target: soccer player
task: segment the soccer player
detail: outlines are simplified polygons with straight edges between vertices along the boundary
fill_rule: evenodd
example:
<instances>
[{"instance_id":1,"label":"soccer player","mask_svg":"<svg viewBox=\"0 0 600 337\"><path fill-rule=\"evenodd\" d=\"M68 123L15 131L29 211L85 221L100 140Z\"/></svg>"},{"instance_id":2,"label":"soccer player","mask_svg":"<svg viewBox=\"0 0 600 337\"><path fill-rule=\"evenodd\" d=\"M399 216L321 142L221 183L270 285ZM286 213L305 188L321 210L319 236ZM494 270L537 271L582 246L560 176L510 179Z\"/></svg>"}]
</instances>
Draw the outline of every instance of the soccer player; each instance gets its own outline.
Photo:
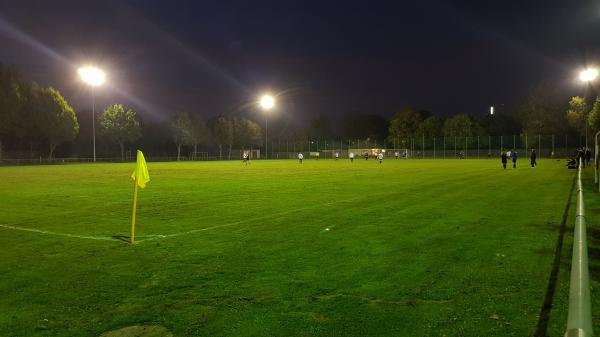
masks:
<instances>
[{"instance_id":1,"label":"soccer player","mask_svg":"<svg viewBox=\"0 0 600 337\"><path fill-rule=\"evenodd\" d=\"M355 153L351 152L350 151L349 156L351 163L353 162L354 158L354 154Z\"/></svg>"},{"instance_id":2,"label":"soccer player","mask_svg":"<svg viewBox=\"0 0 600 337\"><path fill-rule=\"evenodd\" d=\"M518 156L517 155L517 151L513 150L511 153L512 160L513 164L513 168L516 168L516 164Z\"/></svg>"},{"instance_id":3,"label":"soccer player","mask_svg":"<svg viewBox=\"0 0 600 337\"><path fill-rule=\"evenodd\" d=\"M536 161L536 157L537 157L535 149L532 149L531 152L530 158L531 166L532 168L536 166L537 165Z\"/></svg>"},{"instance_id":4,"label":"soccer player","mask_svg":"<svg viewBox=\"0 0 600 337\"><path fill-rule=\"evenodd\" d=\"M249 162L249 158L248 153L243 153L243 164L244 162L247 166Z\"/></svg>"},{"instance_id":5,"label":"soccer player","mask_svg":"<svg viewBox=\"0 0 600 337\"><path fill-rule=\"evenodd\" d=\"M298 154L299 163L302 164L303 158L303 154L301 153Z\"/></svg>"},{"instance_id":6,"label":"soccer player","mask_svg":"<svg viewBox=\"0 0 600 337\"><path fill-rule=\"evenodd\" d=\"M337 161L339 158L339 154L337 151L335 154L335 160Z\"/></svg>"},{"instance_id":7,"label":"soccer player","mask_svg":"<svg viewBox=\"0 0 600 337\"><path fill-rule=\"evenodd\" d=\"M397 150L395 153L395 159L399 159L399 153Z\"/></svg>"},{"instance_id":8,"label":"soccer player","mask_svg":"<svg viewBox=\"0 0 600 337\"><path fill-rule=\"evenodd\" d=\"M377 156L378 160L379 158L379 162L381 165L384 155L383 157L383 153L379 153Z\"/></svg>"},{"instance_id":9,"label":"soccer player","mask_svg":"<svg viewBox=\"0 0 600 337\"><path fill-rule=\"evenodd\" d=\"M504 169L506 169L507 161L507 153L503 151L502 150L501 157L501 161Z\"/></svg>"}]
</instances>

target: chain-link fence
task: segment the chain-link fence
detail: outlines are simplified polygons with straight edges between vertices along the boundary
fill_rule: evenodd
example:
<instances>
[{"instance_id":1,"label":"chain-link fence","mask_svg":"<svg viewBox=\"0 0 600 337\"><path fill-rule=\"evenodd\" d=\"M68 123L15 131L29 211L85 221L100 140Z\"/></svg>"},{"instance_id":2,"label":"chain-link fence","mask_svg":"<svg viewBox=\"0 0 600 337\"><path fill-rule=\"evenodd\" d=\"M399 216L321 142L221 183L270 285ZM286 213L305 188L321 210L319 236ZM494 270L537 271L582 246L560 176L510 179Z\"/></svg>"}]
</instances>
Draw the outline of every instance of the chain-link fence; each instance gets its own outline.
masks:
<instances>
[{"instance_id":1,"label":"chain-link fence","mask_svg":"<svg viewBox=\"0 0 600 337\"><path fill-rule=\"evenodd\" d=\"M507 136L437 137L419 137L397 138L387 142L358 139L353 139L289 141L276 139L270 140L267 154L264 146L230 148L223 146L219 152L219 147L215 145L204 146L203 150L180 156L179 160L240 160L245 152L252 159L296 159L299 153L303 154L305 159L335 159L336 157L341 159L348 158L350 153L354 154L355 158L374 157L381 153L387 158L397 157L401 159L475 159L498 158L502 151L516 151L521 156L526 156L535 148L538 158L572 158L577 149L586 145L583 138L566 135L512 135ZM2 158L0 164L31 164L85 162L93 161L89 156L76 156L48 159L44 157L32 157L25 154L12 156ZM163 152L155 154L150 148L144 151L149 161L174 161L178 159L176 155L167 155ZM96 158L101 162L122 162L120 156ZM126 151L124 161L135 161L132 155L133 151Z\"/></svg>"},{"instance_id":2,"label":"chain-link fence","mask_svg":"<svg viewBox=\"0 0 600 337\"><path fill-rule=\"evenodd\" d=\"M334 159L337 152L339 158L348 158L351 151L356 157L373 156L381 152L386 157L398 157L408 159L475 159L496 158L500 156L502 151L515 151L522 155L528 154L534 149L539 158L568 158L573 157L576 150L584 145L580 139L567 136L545 135L515 135L511 136L484 136L462 137L416 137L400 139L385 143L381 142L358 140L312 140L301 142L279 141L280 140L270 141L268 159L287 159L296 158L298 153L303 153L306 158L316 157L326 159Z\"/></svg>"}]
</instances>

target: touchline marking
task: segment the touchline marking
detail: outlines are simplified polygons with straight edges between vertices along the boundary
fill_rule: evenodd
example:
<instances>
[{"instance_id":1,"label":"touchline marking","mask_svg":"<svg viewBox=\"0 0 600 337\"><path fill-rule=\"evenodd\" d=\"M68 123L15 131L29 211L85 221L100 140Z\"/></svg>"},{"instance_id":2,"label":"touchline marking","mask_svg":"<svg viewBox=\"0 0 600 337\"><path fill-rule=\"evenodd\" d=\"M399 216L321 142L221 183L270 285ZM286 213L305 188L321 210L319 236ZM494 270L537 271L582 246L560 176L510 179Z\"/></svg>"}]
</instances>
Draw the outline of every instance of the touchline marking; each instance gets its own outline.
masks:
<instances>
[{"instance_id":1,"label":"touchline marking","mask_svg":"<svg viewBox=\"0 0 600 337\"><path fill-rule=\"evenodd\" d=\"M65 233L61 233L30 228L19 227L0 224L0 227L8 229L23 231L32 232L49 235L61 236L66 237L83 239L87 239L105 241L120 241L112 237L98 236L84 236Z\"/></svg>"},{"instance_id":2,"label":"touchline marking","mask_svg":"<svg viewBox=\"0 0 600 337\"><path fill-rule=\"evenodd\" d=\"M299 212L314 208L333 205L346 202L353 202L360 199L363 199L363 197L357 197L343 200L316 205L275 213L263 217L237 221L235 222L198 229L191 230L189 231L170 234L152 236L147 239L138 240L136 242L140 243L145 241L149 241L159 239L174 237L215 229L234 226L246 223L251 222L276 218L280 217L280 216L292 213Z\"/></svg>"},{"instance_id":3,"label":"touchline marking","mask_svg":"<svg viewBox=\"0 0 600 337\"><path fill-rule=\"evenodd\" d=\"M246 223L277 218L292 213L301 212L310 209L326 206L330 206L342 203L352 202L365 198L363 197L356 197L347 199L304 207L271 214L263 217L237 221L235 222L219 225L182 232L170 234L154 234L142 235L138 237L146 237L148 239L136 240L136 243L180 236L215 229L229 227ZM122 240L114 237L106 236L88 236L40 230L38 229L22 227L0 224L0 228L37 233L41 234L58 236L81 239L85 239L101 241L122 241Z\"/></svg>"}]
</instances>

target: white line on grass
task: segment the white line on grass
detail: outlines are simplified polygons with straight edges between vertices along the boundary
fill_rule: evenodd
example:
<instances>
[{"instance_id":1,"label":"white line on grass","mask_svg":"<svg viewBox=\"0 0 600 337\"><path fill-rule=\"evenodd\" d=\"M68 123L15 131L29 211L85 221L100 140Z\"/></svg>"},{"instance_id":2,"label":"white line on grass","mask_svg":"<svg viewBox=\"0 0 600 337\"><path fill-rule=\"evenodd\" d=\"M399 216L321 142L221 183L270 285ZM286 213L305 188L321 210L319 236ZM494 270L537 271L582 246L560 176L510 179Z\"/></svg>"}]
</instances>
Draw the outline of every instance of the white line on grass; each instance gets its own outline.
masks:
<instances>
[{"instance_id":1,"label":"white line on grass","mask_svg":"<svg viewBox=\"0 0 600 337\"><path fill-rule=\"evenodd\" d=\"M255 221L266 220L280 217L280 216L292 213L306 211L304 210L312 209L325 206L329 206L345 202L351 202L355 201L359 199L363 199L363 196L354 198L321 204L295 209L280 212L257 218L251 218L246 220L242 220L230 223L203 228L191 230L189 231L170 234L161 235L157 235L146 239L135 241L139 243L146 241L181 236L209 230L233 226Z\"/></svg>"},{"instance_id":2,"label":"white line on grass","mask_svg":"<svg viewBox=\"0 0 600 337\"><path fill-rule=\"evenodd\" d=\"M23 231L32 232L49 235L61 236L66 237L84 239L98 240L105 241L121 241L115 238L103 236L84 236L65 233L61 233L30 228L19 227L0 224L0 227L8 229Z\"/></svg>"},{"instance_id":3,"label":"white line on grass","mask_svg":"<svg viewBox=\"0 0 600 337\"><path fill-rule=\"evenodd\" d=\"M325 206L331 206L337 204L348 202L353 202L365 197L356 197L343 200L304 207L271 214L266 216L237 221L235 222L187 231L178 233L168 234L143 235L138 237L147 237L147 239L136 240L136 244L141 242L174 237L215 229L229 227L255 221L266 220L280 217L287 214L294 213ZM90 236L78 235L41 230L37 229L0 224L0 228L30 232L48 235L60 236L72 238L97 240L102 241L122 241L122 240L114 237L106 236Z\"/></svg>"}]
</instances>

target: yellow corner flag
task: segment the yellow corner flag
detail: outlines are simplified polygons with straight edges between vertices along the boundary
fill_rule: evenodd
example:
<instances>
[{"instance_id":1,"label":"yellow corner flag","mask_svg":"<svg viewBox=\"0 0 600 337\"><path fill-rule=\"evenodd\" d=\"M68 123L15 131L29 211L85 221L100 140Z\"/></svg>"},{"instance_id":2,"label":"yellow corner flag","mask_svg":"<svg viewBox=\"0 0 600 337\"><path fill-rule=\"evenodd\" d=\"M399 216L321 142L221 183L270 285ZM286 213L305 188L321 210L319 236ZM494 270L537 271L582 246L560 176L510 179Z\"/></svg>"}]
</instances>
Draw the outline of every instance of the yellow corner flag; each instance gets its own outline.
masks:
<instances>
[{"instance_id":1,"label":"yellow corner flag","mask_svg":"<svg viewBox=\"0 0 600 337\"><path fill-rule=\"evenodd\" d=\"M136 167L134 171L131 176L131 178L134 182L134 188L133 203L132 216L131 231L130 242L134 244L134 238L136 217L137 201L138 188L146 188L146 183L150 181L149 175L146 162L143 153L138 149L137 156Z\"/></svg>"}]
</instances>

